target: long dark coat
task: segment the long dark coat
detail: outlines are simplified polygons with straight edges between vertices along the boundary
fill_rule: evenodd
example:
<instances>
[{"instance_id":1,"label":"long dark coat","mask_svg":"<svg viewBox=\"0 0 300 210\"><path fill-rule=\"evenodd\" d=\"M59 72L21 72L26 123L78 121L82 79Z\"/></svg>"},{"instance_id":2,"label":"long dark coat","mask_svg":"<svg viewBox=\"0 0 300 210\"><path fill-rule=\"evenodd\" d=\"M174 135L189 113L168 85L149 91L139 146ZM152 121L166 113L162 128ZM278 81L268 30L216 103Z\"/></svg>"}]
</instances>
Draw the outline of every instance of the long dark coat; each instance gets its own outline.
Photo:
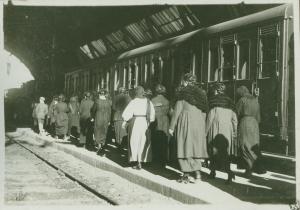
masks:
<instances>
[{"instance_id":1,"label":"long dark coat","mask_svg":"<svg viewBox=\"0 0 300 210\"><path fill-rule=\"evenodd\" d=\"M94 130L95 141L99 144L105 144L105 141L107 137L107 133L109 124L111 117L111 110L112 102L109 100L107 100L97 99L94 104L92 108L92 115L93 115L95 119Z\"/></svg>"},{"instance_id":2,"label":"long dark coat","mask_svg":"<svg viewBox=\"0 0 300 210\"><path fill-rule=\"evenodd\" d=\"M68 116L67 111L68 113L68 107L66 103L64 102L58 102L55 107L55 125L56 135L66 135L68 130Z\"/></svg>"},{"instance_id":3,"label":"long dark coat","mask_svg":"<svg viewBox=\"0 0 300 210\"><path fill-rule=\"evenodd\" d=\"M114 120L115 135L117 144L121 144L123 139L127 134L126 130L123 128L122 127L123 120L122 118L122 114L124 110L130 101L131 99L129 95L124 94L120 94L115 97L115 98L113 106L114 111L113 122Z\"/></svg>"},{"instance_id":4,"label":"long dark coat","mask_svg":"<svg viewBox=\"0 0 300 210\"><path fill-rule=\"evenodd\" d=\"M74 100L70 101L69 106L68 104L69 112L69 132L71 132L71 130L74 126L76 129L78 133L79 131L79 126L80 128L79 123L80 119L79 110L79 103L76 101L72 101Z\"/></svg>"},{"instance_id":5,"label":"long dark coat","mask_svg":"<svg viewBox=\"0 0 300 210\"><path fill-rule=\"evenodd\" d=\"M55 121L55 107L56 105L54 100L50 103L49 108L49 110L48 114L50 119L50 124L54 123Z\"/></svg>"},{"instance_id":6,"label":"long dark coat","mask_svg":"<svg viewBox=\"0 0 300 210\"><path fill-rule=\"evenodd\" d=\"M155 112L155 120L152 124L152 137L153 159L159 161L164 161L168 160L169 156L168 143L169 136L168 132L170 119L169 118L169 114L170 108L169 101L162 95L158 95L152 99L152 102L154 106Z\"/></svg>"}]
</instances>

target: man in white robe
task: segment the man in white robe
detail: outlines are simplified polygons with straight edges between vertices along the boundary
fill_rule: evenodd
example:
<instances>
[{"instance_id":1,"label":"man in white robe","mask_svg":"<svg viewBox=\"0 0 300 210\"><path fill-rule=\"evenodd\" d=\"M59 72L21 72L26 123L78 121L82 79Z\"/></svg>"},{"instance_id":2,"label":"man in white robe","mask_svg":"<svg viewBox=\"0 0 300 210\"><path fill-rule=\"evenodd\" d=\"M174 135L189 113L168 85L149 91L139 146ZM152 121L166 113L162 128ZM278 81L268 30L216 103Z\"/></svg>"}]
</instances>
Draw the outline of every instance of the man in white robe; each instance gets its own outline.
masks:
<instances>
[{"instance_id":1,"label":"man in white robe","mask_svg":"<svg viewBox=\"0 0 300 210\"><path fill-rule=\"evenodd\" d=\"M155 120L155 112L154 107L151 101L144 96L144 89L139 85L135 90L135 98L127 106L124 111L122 115L124 122L122 126L125 127L127 121L129 123L128 127L130 127L131 133L129 130L129 144L128 153L130 162L138 162L134 167L136 169L141 169L141 162L150 162L152 159L151 143L151 139L146 137L146 133L150 123Z\"/></svg>"}]
</instances>

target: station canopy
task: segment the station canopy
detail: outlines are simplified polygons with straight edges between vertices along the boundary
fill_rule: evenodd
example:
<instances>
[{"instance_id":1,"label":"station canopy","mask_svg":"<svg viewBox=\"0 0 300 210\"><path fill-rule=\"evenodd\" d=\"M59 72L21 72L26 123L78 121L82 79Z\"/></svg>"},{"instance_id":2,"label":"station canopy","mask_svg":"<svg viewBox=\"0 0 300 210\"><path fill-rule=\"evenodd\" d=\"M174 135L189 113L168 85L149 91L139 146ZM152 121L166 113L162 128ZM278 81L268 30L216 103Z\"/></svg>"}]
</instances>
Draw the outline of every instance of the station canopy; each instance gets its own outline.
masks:
<instances>
[{"instance_id":1,"label":"station canopy","mask_svg":"<svg viewBox=\"0 0 300 210\"><path fill-rule=\"evenodd\" d=\"M18 6L10 3L4 6L4 45L7 50L19 58L31 71L34 77L51 73L66 72L83 66L92 62L96 62L107 56L116 54L148 44L195 30L204 27L209 26L273 7L278 5L268 4L262 4L258 5L250 4L220 5L150 5L128 6L59 7L41 6Z\"/></svg>"}]
</instances>

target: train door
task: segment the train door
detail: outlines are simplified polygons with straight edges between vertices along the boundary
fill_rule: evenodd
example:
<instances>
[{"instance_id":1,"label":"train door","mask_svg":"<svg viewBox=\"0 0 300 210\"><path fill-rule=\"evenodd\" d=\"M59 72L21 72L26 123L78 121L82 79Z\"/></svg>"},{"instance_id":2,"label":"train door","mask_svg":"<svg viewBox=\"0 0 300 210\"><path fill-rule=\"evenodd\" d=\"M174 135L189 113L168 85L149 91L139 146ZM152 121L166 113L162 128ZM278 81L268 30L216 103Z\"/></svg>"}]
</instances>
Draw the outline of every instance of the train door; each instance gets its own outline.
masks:
<instances>
[{"instance_id":1,"label":"train door","mask_svg":"<svg viewBox=\"0 0 300 210\"><path fill-rule=\"evenodd\" d=\"M129 72L130 70L129 74L130 78L129 77L130 89L131 89L137 86L137 81L138 77L137 72L137 67L136 62L132 62L131 64L130 62L130 67Z\"/></svg>"},{"instance_id":2,"label":"train door","mask_svg":"<svg viewBox=\"0 0 300 210\"><path fill-rule=\"evenodd\" d=\"M230 34L232 35L222 36L220 42L221 42L220 53L221 68L220 71L220 79L226 86L226 93L230 98L234 99L234 94L235 90L234 83L234 77L236 66L236 43L235 39L234 34Z\"/></svg>"},{"instance_id":3,"label":"train door","mask_svg":"<svg viewBox=\"0 0 300 210\"><path fill-rule=\"evenodd\" d=\"M237 56L236 61L237 59L237 64L234 79L235 86L235 90L234 92L235 94L237 88L241 86L246 86L250 92L254 88L252 88L255 83L256 79L256 31L255 29L244 32L240 33L237 34L237 41L236 39L237 47ZM234 97L235 101L236 103L238 99L238 98Z\"/></svg>"},{"instance_id":4,"label":"train door","mask_svg":"<svg viewBox=\"0 0 300 210\"><path fill-rule=\"evenodd\" d=\"M263 149L272 152L280 153L284 153L285 146L281 145L279 141L276 142L277 137L279 136L278 117L278 104L280 95L278 87L279 81L279 40L279 24L271 24L259 28L258 33L258 65L256 77L257 81L257 87L259 91L259 100L261 108L261 120L260 124L261 140Z\"/></svg>"}]
</instances>

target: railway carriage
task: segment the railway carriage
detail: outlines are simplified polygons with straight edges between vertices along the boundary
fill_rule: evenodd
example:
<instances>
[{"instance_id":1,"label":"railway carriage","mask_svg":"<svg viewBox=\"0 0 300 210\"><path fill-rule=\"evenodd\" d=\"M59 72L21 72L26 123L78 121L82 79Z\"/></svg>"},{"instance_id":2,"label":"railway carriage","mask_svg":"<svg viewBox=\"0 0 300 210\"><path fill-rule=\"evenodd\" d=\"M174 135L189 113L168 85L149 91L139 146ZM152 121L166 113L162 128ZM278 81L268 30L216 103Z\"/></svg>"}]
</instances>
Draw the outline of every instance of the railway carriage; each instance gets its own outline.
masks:
<instances>
[{"instance_id":1,"label":"railway carriage","mask_svg":"<svg viewBox=\"0 0 300 210\"><path fill-rule=\"evenodd\" d=\"M72 72L66 73L65 78L65 92L69 94L102 88L107 88L113 96L118 87L122 86L130 89L140 85L151 87L159 83L165 85L171 98L183 74L190 71L196 74L203 87L208 90L210 84L219 81L224 82L227 87L227 94L236 101L235 92L236 88L242 85L247 86L252 92L258 96L261 106L261 121L260 126L262 149L268 152L295 156L295 126L294 117L295 113L294 98L294 55L293 26L292 5L287 4L205 28L200 29L172 38L141 47L101 60L97 63Z\"/></svg>"}]
</instances>

